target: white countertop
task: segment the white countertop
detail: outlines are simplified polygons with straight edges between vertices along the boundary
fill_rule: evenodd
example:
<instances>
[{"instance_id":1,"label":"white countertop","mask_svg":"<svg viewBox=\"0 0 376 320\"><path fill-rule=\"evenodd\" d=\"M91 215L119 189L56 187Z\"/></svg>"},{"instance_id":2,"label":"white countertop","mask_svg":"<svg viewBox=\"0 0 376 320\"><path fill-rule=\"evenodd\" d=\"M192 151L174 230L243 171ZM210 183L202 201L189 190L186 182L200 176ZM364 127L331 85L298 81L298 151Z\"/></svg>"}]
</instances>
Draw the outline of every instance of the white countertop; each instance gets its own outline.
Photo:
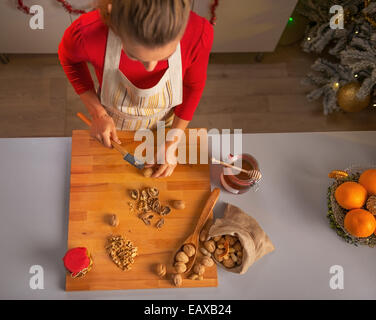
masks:
<instances>
[{"instance_id":1,"label":"white countertop","mask_svg":"<svg viewBox=\"0 0 376 320\"><path fill-rule=\"evenodd\" d=\"M356 247L345 242L329 226L327 218L327 188L331 182L326 176L332 169L343 169L353 164L369 164L376 161L376 132L338 132L324 133L243 134L243 152L250 153L258 160L263 176L260 188L257 192L251 191L242 195L233 195L223 190L214 211L216 216L222 216L226 201L236 205L257 219L277 249L255 263L245 275L237 275L218 269L218 288L132 290L116 291L65 292L65 270L61 260L67 248L67 231L69 200L69 183L71 138L12 138L0 139L0 208L1 212L0 233L0 299L211 299L215 300L226 299L376 299L376 248ZM341 265L344 271L344 290L334 290L329 287L331 275L329 271L332 265ZM44 290L34 290L29 287L29 280L34 275L28 272L33 265L41 265L44 271ZM212 187L218 186L218 166L211 166Z\"/></svg>"}]
</instances>

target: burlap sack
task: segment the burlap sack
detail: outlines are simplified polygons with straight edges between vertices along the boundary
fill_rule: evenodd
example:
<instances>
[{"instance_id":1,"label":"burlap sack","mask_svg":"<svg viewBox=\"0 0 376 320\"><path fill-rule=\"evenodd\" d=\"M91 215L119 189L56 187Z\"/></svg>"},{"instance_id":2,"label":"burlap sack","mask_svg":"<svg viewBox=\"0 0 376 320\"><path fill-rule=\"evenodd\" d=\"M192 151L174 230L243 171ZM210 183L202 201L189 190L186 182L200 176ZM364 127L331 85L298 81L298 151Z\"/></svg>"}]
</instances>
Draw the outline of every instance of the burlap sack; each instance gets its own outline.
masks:
<instances>
[{"instance_id":1,"label":"burlap sack","mask_svg":"<svg viewBox=\"0 0 376 320\"><path fill-rule=\"evenodd\" d=\"M242 264L231 268L227 268L217 261L217 264L224 268L225 270L236 273L244 274L253 263L268 253L272 252L275 248L268 236L263 230L254 218L248 215L239 208L228 203L225 210L223 218L218 218L210 228L208 234L208 238L227 234L238 237L243 249L243 257Z\"/></svg>"}]
</instances>

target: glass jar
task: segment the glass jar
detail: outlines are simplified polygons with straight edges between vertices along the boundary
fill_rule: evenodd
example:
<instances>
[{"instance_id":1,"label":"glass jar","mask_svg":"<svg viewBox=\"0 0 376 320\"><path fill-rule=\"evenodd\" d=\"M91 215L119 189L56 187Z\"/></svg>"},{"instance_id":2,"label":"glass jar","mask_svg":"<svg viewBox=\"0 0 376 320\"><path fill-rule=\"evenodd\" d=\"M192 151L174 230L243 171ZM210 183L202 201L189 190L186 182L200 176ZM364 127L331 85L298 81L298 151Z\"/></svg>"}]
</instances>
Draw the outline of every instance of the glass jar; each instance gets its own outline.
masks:
<instances>
[{"instance_id":1,"label":"glass jar","mask_svg":"<svg viewBox=\"0 0 376 320\"><path fill-rule=\"evenodd\" d=\"M223 166L223 171L221 172L220 179L222 186L229 192L235 194L241 194L247 192L252 187L259 181L254 178L249 176L247 173L239 171L239 170ZM225 162L236 166L246 170L256 170L260 172L258 162L252 155L248 154L243 154L234 156L230 154L228 158Z\"/></svg>"}]
</instances>

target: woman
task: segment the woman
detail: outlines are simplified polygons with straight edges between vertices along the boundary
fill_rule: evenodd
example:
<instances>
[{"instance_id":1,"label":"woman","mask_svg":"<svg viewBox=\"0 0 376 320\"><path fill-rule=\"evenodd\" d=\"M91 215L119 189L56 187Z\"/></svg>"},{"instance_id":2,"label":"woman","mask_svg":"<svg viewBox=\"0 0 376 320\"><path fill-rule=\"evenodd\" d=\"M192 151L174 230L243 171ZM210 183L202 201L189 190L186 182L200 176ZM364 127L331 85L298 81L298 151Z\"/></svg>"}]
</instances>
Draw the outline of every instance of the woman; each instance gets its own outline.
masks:
<instances>
[{"instance_id":1,"label":"woman","mask_svg":"<svg viewBox=\"0 0 376 320\"><path fill-rule=\"evenodd\" d=\"M97 139L107 147L112 148L110 139L120 143L115 130L136 130L142 128L156 129L157 121L165 121L166 126L184 130L188 125L200 100L205 85L208 60L213 40L213 28L207 20L192 12L190 0L101 0L99 4L99 9L80 16L65 32L59 47L59 59L68 78L92 117L91 135ZM176 165L167 162L155 167L153 177L165 177L171 175ZM100 87L96 93L87 65L89 61L94 67ZM173 142L165 142L165 153Z\"/></svg>"}]
</instances>

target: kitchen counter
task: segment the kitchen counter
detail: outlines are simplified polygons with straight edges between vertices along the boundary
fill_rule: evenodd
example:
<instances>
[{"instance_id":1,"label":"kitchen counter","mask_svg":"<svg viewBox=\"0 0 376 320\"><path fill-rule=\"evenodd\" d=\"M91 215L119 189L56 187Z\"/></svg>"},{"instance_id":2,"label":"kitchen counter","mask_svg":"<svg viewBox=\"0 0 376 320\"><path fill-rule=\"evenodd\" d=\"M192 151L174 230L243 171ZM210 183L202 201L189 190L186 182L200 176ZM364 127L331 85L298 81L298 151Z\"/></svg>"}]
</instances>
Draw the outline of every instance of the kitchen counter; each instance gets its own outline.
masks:
<instances>
[{"instance_id":1,"label":"kitchen counter","mask_svg":"<svg viewBox=\"0 0 376 320\"><path fill-rule=\"evenodd\" d=\"M255 263L245 275L237 275L218 268L218 288L166 289L79 292L65 292L65 270L61 260L67 248L67 230L69 206L69 191L71 138L14 138L0 139L0 207L1 211L0 234L0 299L233 299L376 299L376 248L356 247L345 242L329 226L327 218L327 188L332 181L326 177L332 169L344 169L353 164L367 165L376 160L376 132L337 132L323 133L243 134L243 151L252 154L259 162L263 177L260 188L241 195L232 195L223 189L214 211L216 217L222 216L226 201L236 205L255 218L271 238L276 250ZM332 290L329 284L331 278L330 267L340 265L344 272L344 289ZM34 265L42 266L44 273L43 289L31 289L29 282L33 275L29 269ZM212 187L219 186L218 165L211 165Z\"/></svg>"}]
</instances>

